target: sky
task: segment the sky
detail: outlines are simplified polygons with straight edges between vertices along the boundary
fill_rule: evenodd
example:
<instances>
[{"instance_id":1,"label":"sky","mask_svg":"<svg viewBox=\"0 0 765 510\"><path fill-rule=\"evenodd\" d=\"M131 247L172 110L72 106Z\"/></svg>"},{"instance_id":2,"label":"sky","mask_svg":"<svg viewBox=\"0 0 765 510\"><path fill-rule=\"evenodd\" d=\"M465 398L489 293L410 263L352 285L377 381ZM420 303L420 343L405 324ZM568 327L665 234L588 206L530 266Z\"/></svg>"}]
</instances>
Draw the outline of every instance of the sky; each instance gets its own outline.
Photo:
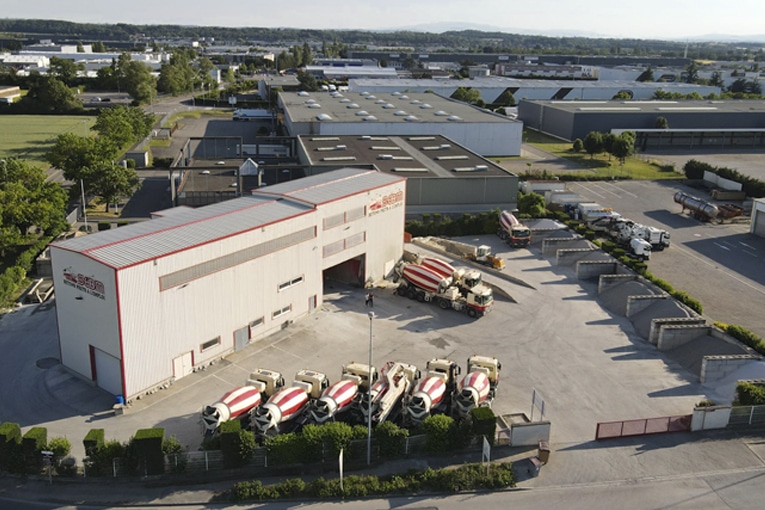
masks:
<instances>
[{"instance_id":1,"label":"sky","mask_svg":"<svg viewBox=\"0 0 765 510\"><path fill-rule=\"evenodd\" d=\"M755 40L765 42L765 0L738 0L728 3L717 0L644 0L633 2L614 0L589 0L582 2L555 0L538 0L522 2L518 0L479 0L475 2L448 0L348 0L337 2L322 2L314 0L291 0L284 2L253 0L229 0L220 4L206 0L186 0L182 2L93 0L36 0L32 2L8 2L0 14L3 18L53 19L94 23L169 24L242 27L293 27L298 28L388 30L430 26L429 31L444 31L444 23L454 24L447 29L473 28L514 33L528 33L606 37L679 40L716 34L739 36L758 36Z\"/></svg>"}]
</instances>

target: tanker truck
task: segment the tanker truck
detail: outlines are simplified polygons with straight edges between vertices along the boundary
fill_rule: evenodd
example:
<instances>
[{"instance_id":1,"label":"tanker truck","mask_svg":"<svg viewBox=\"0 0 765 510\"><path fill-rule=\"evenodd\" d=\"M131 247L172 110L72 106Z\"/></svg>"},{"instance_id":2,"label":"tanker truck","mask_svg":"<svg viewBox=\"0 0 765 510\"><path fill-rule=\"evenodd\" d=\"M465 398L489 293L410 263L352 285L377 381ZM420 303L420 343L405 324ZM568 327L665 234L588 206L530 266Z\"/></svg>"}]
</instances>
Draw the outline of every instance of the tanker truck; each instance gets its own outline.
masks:
<instances>
[{"instance_id":1,"label":"tanker truck","mask_svg":"<svg viewBox=\"0 0 765 510\"><path fill-rule=\"evenodd\" d=\"M718 207L715 205L693 196L687 194L683 192L677 192L674 196L674 201L682 206L684 212L687 208L693 217L702 221L712 221L716 219L720 212Z\"/></svg>"},{"instance_id":2,"label":"tanker truck","mask_svg":"<svg viewBox=\"0 0 765 510\"><path fill-rule=\"evenodd\" d=\"M427 364L426 368L427 372L426 376L418 381L405 403L406 415L405 413L406 422L416 426L433 413L445 413L448 409L460 370L459 364L447 359L432 359Z\"/></svg>"},{"instance_id":3,"label":"tanker truck","mask_svg":"<svg viewBox=\"0 0 765 510\"><path fill-rule=\"evenodd\" d=\"M343 367L342 379L326 388L320 397L312 402L309 412L311 422L319 424L336 419L351 409L353 401L356 397L360 389L366 390L369 386L370 374L373 381L377 379L376 368L355 362Z\"/></svg>"},{"instance_id":4,"label":"tanker truck","mask_svg":"<svg viewBox=\"0 0 765 510\"><path fill-rule=\"evenodd\" d=\"M466 418L474 407L490 407L495 396L499 381L499 376L501 369L501 363L493 357L474 355L467 359L467 373L459 382L455 391L453 410L455 415L459 418Z\"/></svg>"},{"instance_id":5,"label":"tanker truck","mask_svg":"<svg viewBox=\"0 0 765 510\"><path fill-rule=\"evenodd\" d=\"M454 283L454 278L435 271L424 265L408 263L401 263L397 268L397 272L401 281L396 291L398 295L422 302L436 302L441 309L452 309L466 313L471 317L480 317L486 314L491 310L493 303L492 289L480 283L471 288Z\"/></svg>"},{"instance_id":6,"label":"tanker truck","mask_svg":"<svg viewBox=\"0 0 765 510\"><path fill-rule=\"evenodd\" d=\"M306 421L300 419L304 417L310 398L316 399L320 397L322 392L329 386L329 381L324 373L307 370L302 370L295 375L297 376L290 387L282 388L271 396L266 403L254 408L251 412L251 422L259 438L272 437L281 433L296 430Z\"/></svg>"},{"instance_id":7,"label":"tanker truck","mask_svg":"<svg viewBox=\"0 0 765 510\"><path fill-rule=\"evenodd\" d=\"M222 422L239 418L247 418L251 410L260 405L263 398L267 398L284 385L284 380L278 372L262 369L252 372L246 385L234 389L226 393L217 401L211 405L204 407L202 411L202 420L205 428L204 433L207 437L212 436L219 428Z\"/></svg>"},{"instance_id":8,"label":"tanker truck","mask_svg":"<svg viewBox=\"0 0 765 510\"><path fill-rule=\"evenodd\" d=\"M531 241L531 232L529 228L521 223L510 211L502 211L499 215L499 227L496 234L503 240L513 247L525 247L529 245Z\"/></svg>"},{"instance_id":9,"label":"tanker truck","mask_svg":"<svg viewBox=\"0 0 765 510\"><path fill-rule=\"evenodd\" d=\"M381 371L380 378L375 382L367 393L360 393L354 404L359 423L368 424L370 413L373 425L381 423L387 420L396 420L401 412L404 398L409 392L414 382L420 375L419 370L413 365L400 362L388 362Z\"/></svg>"}]
</instances>

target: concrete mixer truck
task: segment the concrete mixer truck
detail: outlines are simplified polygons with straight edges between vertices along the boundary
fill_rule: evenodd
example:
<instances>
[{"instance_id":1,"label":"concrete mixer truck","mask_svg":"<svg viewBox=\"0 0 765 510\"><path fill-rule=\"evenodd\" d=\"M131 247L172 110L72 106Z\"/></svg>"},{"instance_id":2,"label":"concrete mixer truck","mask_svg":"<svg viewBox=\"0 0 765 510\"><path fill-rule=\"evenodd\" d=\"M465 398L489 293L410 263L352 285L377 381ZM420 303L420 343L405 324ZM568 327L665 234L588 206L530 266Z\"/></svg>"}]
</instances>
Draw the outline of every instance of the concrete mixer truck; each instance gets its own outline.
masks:
<instances>
[{"instance_id":1,"label":"concrete mixer truck","mask_svg":"<svg viewBox=\"0 0 765 510\"><path fill-rule=\"evenodd\" d=\"M427 372L425 376L417 381L410 395L406 398L405 405L405 422L412 425L417 425L433 413L446 413L451 403L451 396L456 386L457 378L461 371L458 364L450 360L437 358L429 361L426 367Z\"/></svg>"},{"instance_id":2,"label":"concrete mixer truck","mask_svg":"<svg viewBox=\"0 0 765 510\"><path fill-rule=\"evenodd\" d=\"M458 383L453 400L453 412L459 418L466 418L472 409L479 406L490 406L496 394L502 364L494 357L474 355L467 359L467 373Z\"/></svg>"},{"instance_id":3,"label":"concrete mixer truck","mask_svg":"<svg viewBox=\"0 0 765 510\"><path fill-rule=\"evenodd\" d=\"M271 437L283 432L295 430L305 422L303 418L310 399L318 399L324 390L329 387L329 381L325 374L309 370L302 370L296 374L295 379L289 387L282 388L271 396L266 403L260 405L251 411L251 422L256 433L260 438Z\"/></svg>"},{"instance_id":4,"label":"concrete mixer truck","mask_svg":"<svg viewBox=\"0 0 765 510\"><path fill-rule=\"evenodd\" d=\"M499 237L513 247L525 247L529 245L531 241L531 232L529 228L521 223L510 211L502 211L499 215L499 227L497 233Z\"/></svg>"},{"instance_id":5,"label":"concrete mixer truck","mask_svg":"<svg viewBox=\"0 0 765 510\"><path fill-rule=\"evenodd\" d=\"M396 271L399 276L399 286L396 291L398 295L422 302L435 302L442 309L452 309L466 313L471 317L480 317L486 314L491 310L493 303L493 293L491 288L481 283L476 284L472 278L468 284L466 279L458 278L456 283L453 275L447 275L444 271L439 271L424 263L420 264L402 262L397 266Z\"/></svg>"},{"instance_id":6,"label":"concrete mixer truck","mask_svg":"<svg viewBox=\"0 0 765 510\"><path fill-rule=\"evenodd\" d=\"M247 418L251 410L260 405L263 398L267 398L284 385L284 380L280 373L263 369L258 369L252 373L246 385L234 389L226 393L216 402L203 408L201 413L205 436L212 436L219 428L222 422L239 418Z\"/></svg>"},{"instance_id":7,"label":"concrete mixer truck","mask_svg":"<svg viewBox=\"0 0 765 510\"><path fill-rule=\"evenodd\" d=\"M376 381L378 377L376 369L367 365L354 362L343 367L342 379L326 388L320 397L312 402L309 411L310 421L317 424L324 423L328 421L335 420L344 415L352 408L352 404L360 391L366 391L369 385L370 373L372 381Z\"/></svg>"}]
</instances>

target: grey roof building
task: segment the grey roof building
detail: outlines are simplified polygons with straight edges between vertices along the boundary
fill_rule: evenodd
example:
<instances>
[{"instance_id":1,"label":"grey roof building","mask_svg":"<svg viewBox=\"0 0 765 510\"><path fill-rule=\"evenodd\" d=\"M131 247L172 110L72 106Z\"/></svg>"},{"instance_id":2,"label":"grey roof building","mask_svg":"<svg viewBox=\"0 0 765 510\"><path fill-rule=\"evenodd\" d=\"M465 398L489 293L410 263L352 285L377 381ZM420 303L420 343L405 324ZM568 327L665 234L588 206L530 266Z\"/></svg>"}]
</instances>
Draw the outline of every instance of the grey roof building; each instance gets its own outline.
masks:
<instances>
[{"instance_id":1,"label":"grey roof building","mask_svg":"<svg viewBox=\"0 0 765 510\"><path fill-rule=\"evenodd\" d=\"M616 130L632 130L638 132L637 146L641 146L643 138L653 140L650 145L655 147L660 135L664 134L662 146L684 146L704 144L709 146L715 138L714 145L762 145L762 134L755 133L765 131L765 101L730 100L726 101L716 100L692 101L521 101L518 110L519 119L528 127L569 140L584 138L590 131L609 132ZM656 130L656 124L658 117L667 118L668 130ZM707 136L706 143L701 142L700 135L716 132L714 137ZM692 141L689 133L696 133ZM642 132L655 134L641 136Z\"/></svg>"},{"instance_id":2,"label":"grey roof building","mask_svg":"<svg viewBox=\"0 0 765 510\"><path fill-rule=\"evenodd\" d=\"M508 117L430 93L404 93L401 89L378 95L362 92L300 92L296 93L284 92L279 94L279 104L284 113L284 124L290 135L340 136L345 135L368 135L372 136L441 134L476 153L486 156L499 156L520 155L522 124Z\"/></svg>"}]
</instances>

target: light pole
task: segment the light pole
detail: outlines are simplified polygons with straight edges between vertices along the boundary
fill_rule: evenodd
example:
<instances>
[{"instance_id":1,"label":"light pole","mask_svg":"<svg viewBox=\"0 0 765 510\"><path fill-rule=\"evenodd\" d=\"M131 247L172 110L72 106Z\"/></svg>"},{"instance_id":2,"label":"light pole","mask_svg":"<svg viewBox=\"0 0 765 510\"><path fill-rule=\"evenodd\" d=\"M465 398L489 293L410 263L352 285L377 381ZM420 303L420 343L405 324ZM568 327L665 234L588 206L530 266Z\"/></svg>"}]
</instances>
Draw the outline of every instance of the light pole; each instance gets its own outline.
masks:
<instances>
[{"instance_id":1,"label":"light pole","mask_svg":"<svg viewBox=\"0 0 765 510\"><path fill-rule=\"evenodd\" d=\"M368 420L367 449L367 465L371 465L371 440L372 408L372 396L371 392L372 384L372 361L373 339L373 320L375 316L374 312L368 312L369 322L369 354L368 367L369 371L368 380Z\"/></svg>"}]
</instances>

